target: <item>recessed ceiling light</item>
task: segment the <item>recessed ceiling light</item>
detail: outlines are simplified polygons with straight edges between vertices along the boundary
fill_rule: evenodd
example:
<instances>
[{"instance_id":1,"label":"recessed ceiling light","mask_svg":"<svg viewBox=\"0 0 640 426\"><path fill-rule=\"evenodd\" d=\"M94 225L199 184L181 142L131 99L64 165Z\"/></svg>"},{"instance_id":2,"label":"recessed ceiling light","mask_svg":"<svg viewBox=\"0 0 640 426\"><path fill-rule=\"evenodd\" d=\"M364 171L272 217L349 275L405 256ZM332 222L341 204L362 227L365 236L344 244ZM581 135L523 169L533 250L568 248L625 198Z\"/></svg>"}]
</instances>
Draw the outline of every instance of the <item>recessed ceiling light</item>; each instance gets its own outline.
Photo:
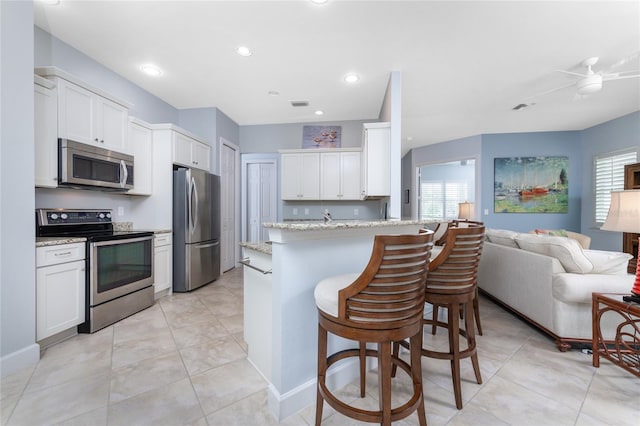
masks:
<instances>
[{"instance_id":1,"label":"recessed ceiling light","mask_svg":"<svg viewBox=\"0 0 640 426\"><path fill-rule=\"evenodd\" d=\"M280 93L277 91L268 91L268 95L273 96L278 96Z\"/></svg>"},{"instance_id":2,"label":"recessed ceiling light","mask_svg":"<svg viewBox=\"0 0 640 426\"><path fill-rule=\"evenodd\" d=\"M252 53L250 49L248 47L244 46L241 46L236 49L236 53L240 55L240 56L244 56L247 57L252 55Z\"/></svg>"},{"instance_id":3,"label":"recessed ceiling light","mask_svg":"<svg viewBox=\"0 0 640 426\"><path fill-rule=\"evenodd\" d=\"M58 5L60 2L60 0L40 0L40 2L49 5Z\"/></svg>"},{"instance_id":4,"label":"recessed ceiling light","mask_svg":"<svg viewBox=\"0 0 640 426\"><path fill-rule=\"evenodd\" d=\"M312 3L317 4L322 4L327 3L328 0L311 0Z\"/></svg>"},{"instance_id":5,"label":"recessed ceiling light","mask_svg":"<svg viewBox=\"0 0 640 426\"><path fill-rule=\"evenodd\" d=\"M344 80L348 83L354 83L358 81L360 77L356 74L349 74L345 76Z\"/></svg>"},{"instance_id":6,"label":"recessed ceiling light","mask_svg":"<svg viewBox=\"0 0 640 426\"><path fill-rule=\"evenodd\" d=\"M316 110L315 113L317 115L322 115L325 113L321 110Z\"/></svg>"},{"instance_id":7,"label":"recessed ceiling light","mask_svg":"<svg viewBox=\"0 0 640 426\"><path fill-rule=\"evenodd\" d=\"M150 64L146 64L140 67L141 71L148 75L156 77L159 76L163 74L162 70L158 67L154 65Z\"/></svg>"}]
</instances>

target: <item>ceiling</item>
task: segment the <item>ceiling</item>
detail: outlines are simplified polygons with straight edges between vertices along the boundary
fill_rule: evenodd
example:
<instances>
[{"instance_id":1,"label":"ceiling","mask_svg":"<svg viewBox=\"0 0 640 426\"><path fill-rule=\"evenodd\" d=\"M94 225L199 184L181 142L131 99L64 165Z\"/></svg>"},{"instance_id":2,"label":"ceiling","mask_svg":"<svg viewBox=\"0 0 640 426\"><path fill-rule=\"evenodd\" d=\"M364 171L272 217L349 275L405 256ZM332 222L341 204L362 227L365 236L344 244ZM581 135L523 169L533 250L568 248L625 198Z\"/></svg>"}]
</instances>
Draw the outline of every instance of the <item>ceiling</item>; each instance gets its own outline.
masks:
<instances>
[{"instance_id":1,"label":"ceiling","mask_svg":"<svg viewBox=\"0 0 640 426\"><path fill-rule=\"evenodd\" d=\"M640 78L604 82L603 89L586 99L575 100L575 86L537 97L530 97L580 78L555 71L560 69L582 72L579 66L584 59L596 56L600 58L593 70L604 70L624 58L632 58L613 70L617 72L640 69L640 1L467 1L331 1L319 6L307 0L275 1L62 1L55 7L35 1L35 24L176 108L217 107L239 125L377 119L392 70L402 74L402 139L403 153L411 148L478 134L514 132L580 130L640 110ZM164 75L153 78L141 73L139 67L146 62L161 66ZM361 75L357 84L347 85L342 78L351 71ZM247 45L254 53L247 58L234 53L239 45ZM291 107L292 100L308 100L309 107ZM511 109L520 103L535 104L517 111ZM313 114L318 109L325 111L323 117Z\"/></svg>"}]
</instances>

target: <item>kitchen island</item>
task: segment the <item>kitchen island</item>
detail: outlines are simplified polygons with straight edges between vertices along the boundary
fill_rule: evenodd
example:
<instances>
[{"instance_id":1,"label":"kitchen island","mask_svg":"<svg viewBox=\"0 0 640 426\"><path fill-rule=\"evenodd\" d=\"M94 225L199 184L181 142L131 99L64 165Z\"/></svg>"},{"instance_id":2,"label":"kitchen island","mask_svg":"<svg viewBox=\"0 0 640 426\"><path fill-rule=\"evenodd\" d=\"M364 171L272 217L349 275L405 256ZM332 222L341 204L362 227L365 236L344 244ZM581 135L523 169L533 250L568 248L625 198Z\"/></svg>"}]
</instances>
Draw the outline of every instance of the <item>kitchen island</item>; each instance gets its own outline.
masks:
<instances>
[{"instance_id":1,"label":"kitchen island","mask_svg":"<svg viewBox=\"0 0 640 426\"><path fill-rule=\"evenodd\" d=\"M275 418L279 421L315 402L316 393L317 345L317 313L314 297L314 288L319 281L330 276L348 273L361 272L368 263L373 245L374 236L380 234L415 234L428 223L423 221L388 220L379 221L288 222L263 224L269 231L270 244L243 243L245 282L245 298L244 313L245 339L249 347L248 358L269 382L269 407ZM358 377L358 365L354 362L344 362L343 366L334 369L335 373L328 381L338 386L346 385ZM330 336L329 345L330 352L349 347L355 347L355 343Z\"/></svg>"}]
</instances>

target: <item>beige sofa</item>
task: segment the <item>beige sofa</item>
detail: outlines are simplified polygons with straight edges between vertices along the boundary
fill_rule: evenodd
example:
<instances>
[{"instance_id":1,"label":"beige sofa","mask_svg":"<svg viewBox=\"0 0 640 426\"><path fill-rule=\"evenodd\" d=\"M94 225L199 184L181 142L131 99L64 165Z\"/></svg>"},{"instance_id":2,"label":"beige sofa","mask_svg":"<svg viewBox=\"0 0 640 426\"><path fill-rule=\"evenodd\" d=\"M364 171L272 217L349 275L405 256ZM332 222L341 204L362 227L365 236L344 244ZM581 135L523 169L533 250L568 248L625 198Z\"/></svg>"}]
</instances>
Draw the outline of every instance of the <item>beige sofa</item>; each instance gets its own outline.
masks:
<instances>
[{"instance_id":1,"label":"beige sofa","mask_svg":"<svg viewBox=\"0 0 640 426\"><path fill-rule=\"evenodd\" d=\"M558 236L549 236L521 233L505 230L488 229L479 267L478 284L480 291L553 337L561 351L569 350L571 343L590 343L592 334L592 292L628 293L633 286L634 276L627 274L627 263L631 256L626 253L591 250L585 250L575 239ZM603 317L601 324L605 339L613 337L620 319L612 315Z\"/></svg>"}]
</instances>

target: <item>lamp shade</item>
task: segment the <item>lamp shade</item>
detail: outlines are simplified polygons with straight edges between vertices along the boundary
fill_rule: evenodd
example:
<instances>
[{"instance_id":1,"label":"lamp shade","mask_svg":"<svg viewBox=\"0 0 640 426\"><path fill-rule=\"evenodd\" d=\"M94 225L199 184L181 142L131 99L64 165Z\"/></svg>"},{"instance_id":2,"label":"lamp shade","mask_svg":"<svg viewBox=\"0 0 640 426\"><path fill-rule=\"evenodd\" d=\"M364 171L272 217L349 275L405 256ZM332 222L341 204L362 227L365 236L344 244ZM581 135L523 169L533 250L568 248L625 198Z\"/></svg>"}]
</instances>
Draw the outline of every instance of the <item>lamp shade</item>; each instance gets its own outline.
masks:
<instances>
[{"instance_id":1,"label":"lamp shade","mask_svg":"<svg viewBox=\"0 0 640 426\"><path fill-rule=\"evenodd\" d=\"M614 231L632 233L640 233L640 190L627 190L623 191L611 191L611 203L607 217L600 230Z\"/></svg>"},{"instance_id":2,"label":"lamp shade","mask_svg":"<svg viewBox=\"0 0 640 426\"><path fill-rule=\"evenodd\" d=\"M459 203L459 207L458 218L460 219L469 220L473 219L475 215L474 210L474 203L468 202L462 202L464 203Z\"/></svg>"}]
</instances>

